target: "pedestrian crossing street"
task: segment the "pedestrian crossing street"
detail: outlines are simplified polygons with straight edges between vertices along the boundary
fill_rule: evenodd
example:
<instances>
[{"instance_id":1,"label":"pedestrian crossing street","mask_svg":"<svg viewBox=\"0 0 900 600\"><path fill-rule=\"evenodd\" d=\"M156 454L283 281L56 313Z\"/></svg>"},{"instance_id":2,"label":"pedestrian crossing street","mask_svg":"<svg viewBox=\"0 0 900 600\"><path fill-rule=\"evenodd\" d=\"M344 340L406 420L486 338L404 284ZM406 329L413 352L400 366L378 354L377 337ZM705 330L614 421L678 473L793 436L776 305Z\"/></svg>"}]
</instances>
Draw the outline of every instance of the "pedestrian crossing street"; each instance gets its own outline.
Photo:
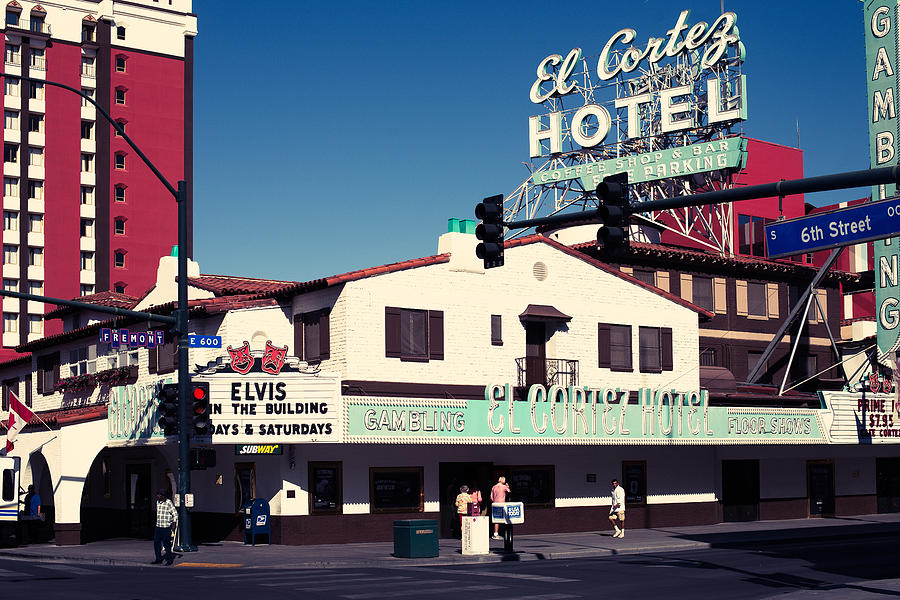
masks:
<instances>
[{"instance_id":1,"label":"pedestrian crossing street","mask_svg":"<svg viewBox=\"0 0 900 600\"><path fill-rule=\"evenodd\" d=\"M273 591L314 593L351 600L424 597L429 598L458 597L460 593L483 595L494 600L566 600L583 597L577 594L558 592L559 584L574 584L579 580L544 575L470 568L462 569L413 567L409 568L387 568L367 570L272 570L242 569L236 572L201 573L194 576L198 579L215 580L218 584L250 585Z\"/></svg>"}]
</instances>

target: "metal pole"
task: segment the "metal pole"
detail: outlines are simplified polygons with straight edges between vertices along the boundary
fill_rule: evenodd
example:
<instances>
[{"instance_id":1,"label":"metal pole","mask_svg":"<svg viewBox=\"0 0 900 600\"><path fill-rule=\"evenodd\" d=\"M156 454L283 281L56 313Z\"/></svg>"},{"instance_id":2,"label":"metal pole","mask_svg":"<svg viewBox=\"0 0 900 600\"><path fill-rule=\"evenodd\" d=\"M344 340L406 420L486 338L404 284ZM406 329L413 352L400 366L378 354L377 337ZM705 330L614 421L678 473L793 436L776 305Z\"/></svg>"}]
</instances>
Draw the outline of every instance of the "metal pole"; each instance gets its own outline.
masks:
<instances>
[{"instance_id":1,"label":"metal pole","mask_svg":"<svg viewBox=\"0 0 900 600\"><path fill-rule=\"evenodd\" d=\"M178 252L177 261L178 279L177 283L178 307L176 311L178 342L178 395L179 399L178 468L178 490L181 500L179 504L179 522L181 551L197 551L193 544L190 518L186 504L186 497L191 492L190 469L190 433L191 421L188 414L191 404L189 400L190 382L190 375L188 363L188 324L189 314L188 310L187 261L187 215L187 186L184 180L178 182L177 194L178 222Z\"/></svg>"}]
</instances>

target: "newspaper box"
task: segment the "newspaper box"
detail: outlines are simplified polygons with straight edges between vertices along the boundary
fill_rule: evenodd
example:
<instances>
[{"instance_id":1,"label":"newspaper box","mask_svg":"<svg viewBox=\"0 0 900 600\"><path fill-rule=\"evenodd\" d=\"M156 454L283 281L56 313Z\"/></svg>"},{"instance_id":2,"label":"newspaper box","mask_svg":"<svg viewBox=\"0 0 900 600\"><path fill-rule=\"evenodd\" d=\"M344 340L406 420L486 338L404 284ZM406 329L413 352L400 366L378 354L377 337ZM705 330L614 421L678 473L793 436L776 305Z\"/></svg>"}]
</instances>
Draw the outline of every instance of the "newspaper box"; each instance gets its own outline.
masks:
<instances>
[{"instance_id":1,"label":"newspaper box","mask_svg":"<svg viewBox=\"0 0 900 600\"><path fill-rule=\"evenodd\" d=\"M511 525L520 524L524 523L524 504L521 502L500 502L492 504L492 522L497 523Z\"/></svg>"}]
</instances>

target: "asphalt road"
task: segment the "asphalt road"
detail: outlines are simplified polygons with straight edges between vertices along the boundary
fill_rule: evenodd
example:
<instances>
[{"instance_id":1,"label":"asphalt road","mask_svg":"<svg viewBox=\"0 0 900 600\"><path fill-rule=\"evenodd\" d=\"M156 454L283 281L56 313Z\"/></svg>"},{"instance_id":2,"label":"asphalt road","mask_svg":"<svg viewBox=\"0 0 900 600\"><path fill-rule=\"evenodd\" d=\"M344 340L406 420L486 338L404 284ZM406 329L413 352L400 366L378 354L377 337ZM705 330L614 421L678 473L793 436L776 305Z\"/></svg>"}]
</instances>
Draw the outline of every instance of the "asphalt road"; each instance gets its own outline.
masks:
<instances>
[{"instance_id":1,"label":"asphalt road","mask_svg":"<svg viewBox=\"0 0 900 600\"><path fill-rule=\"evenodd\" d=\"M893 537L879 536L870 538L732 548L588 559L499 563L460 566L298 570L239 568L223 566L184 566L108 567L89 565L0 560L0 578L6 597L115 599L120 600L143 600L182 597L221 600L253 597L363 600L372 599L458 599L463 596L504 600L561 600L579 598L726 598L733 599L779 598L802 600L814 598L843 599L900 597L900 552Z\"/></svg>"}]
</instances>

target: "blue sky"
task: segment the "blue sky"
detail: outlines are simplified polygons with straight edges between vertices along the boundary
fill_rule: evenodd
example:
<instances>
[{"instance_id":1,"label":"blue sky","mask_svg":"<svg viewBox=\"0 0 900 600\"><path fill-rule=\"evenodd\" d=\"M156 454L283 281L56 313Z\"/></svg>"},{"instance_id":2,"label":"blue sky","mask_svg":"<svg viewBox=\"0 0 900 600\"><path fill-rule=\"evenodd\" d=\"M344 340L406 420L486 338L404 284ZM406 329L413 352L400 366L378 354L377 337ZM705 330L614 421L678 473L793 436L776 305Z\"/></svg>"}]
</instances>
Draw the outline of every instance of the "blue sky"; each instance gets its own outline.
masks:
<instances>
[{"instance_id":1,"label":"blue sky","mask_svg":"<svg viewBox=\"0 0 900 600\"><path fill-rule=\"evenodd\" d=\"M580 46L588 56L598 54L609 37L624 26L636 29L638 41L663 36L684 9L691 9L691 22L716 19L721 2L479 2L296 2L267 6L230 0L193 0L200 31L195 43L195 256L203 272L303 280L434 253L449 217L473 218L474 205L485 196L511 193L526 177L528 117L539 112L527 97L539 60ZM725 9L736 12L747 55L749 113L744 135L796 147L798 122L806 176L869 168L862 2L851 0L811 3L725 2ZM806 196L809 203L826 204L863 196L865 189Z\"/></svg>"}]
</instances>

